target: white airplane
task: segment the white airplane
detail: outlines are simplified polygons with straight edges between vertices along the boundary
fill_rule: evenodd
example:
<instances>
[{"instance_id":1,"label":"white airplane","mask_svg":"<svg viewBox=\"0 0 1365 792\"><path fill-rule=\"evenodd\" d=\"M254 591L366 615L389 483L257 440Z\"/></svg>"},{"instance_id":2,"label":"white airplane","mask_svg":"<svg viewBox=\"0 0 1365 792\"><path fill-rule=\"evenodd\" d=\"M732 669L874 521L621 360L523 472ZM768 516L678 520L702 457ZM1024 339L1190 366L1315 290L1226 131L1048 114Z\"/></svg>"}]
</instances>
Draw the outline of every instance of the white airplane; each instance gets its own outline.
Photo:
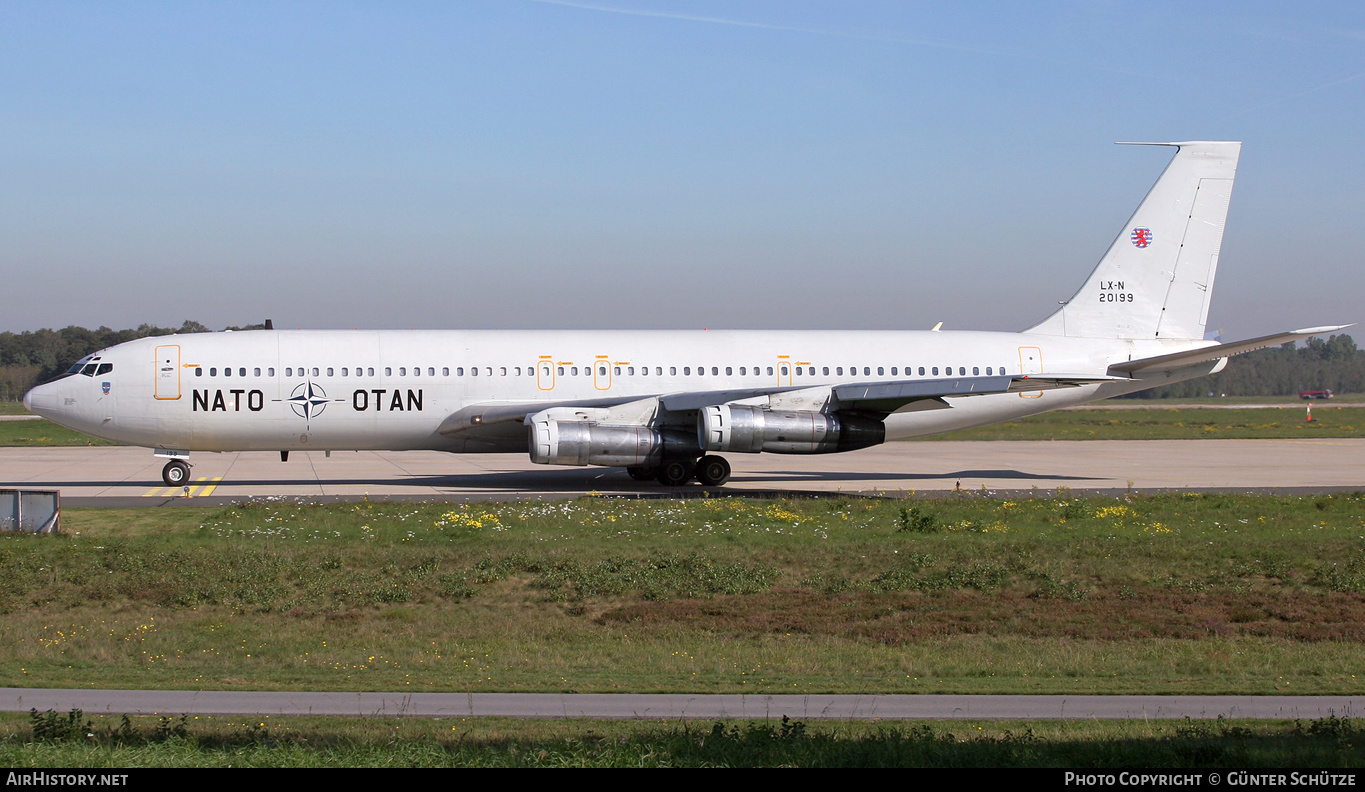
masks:
<instances>
[{"instance_id":1,"label":"white airplane","mask_svg":"<svg viewBox=\"0 0 1365 792\"><path fill-rule=\"evenodd\" d=\"M674 486L694 478L713 487L728 480L731 466L719 453L831 453L1026 416L1218 372L1230 356L1346 327L1314 327L1227 344L1204 340L1208 308L1240 147L1238 142L1181 142L1172 160L1079 291L1043 321L1021 333L921 331L245 331L144 338L103 350L78 362L66 374L29 392L23 402L32 412L85 434L151 449L168 460L162 478L172 487L188 480L190 451L278 451L284 460L292 450L439 450L453 452L527 452L539 464L624 466L633 478Z\"/></svg>"}]
</instances>

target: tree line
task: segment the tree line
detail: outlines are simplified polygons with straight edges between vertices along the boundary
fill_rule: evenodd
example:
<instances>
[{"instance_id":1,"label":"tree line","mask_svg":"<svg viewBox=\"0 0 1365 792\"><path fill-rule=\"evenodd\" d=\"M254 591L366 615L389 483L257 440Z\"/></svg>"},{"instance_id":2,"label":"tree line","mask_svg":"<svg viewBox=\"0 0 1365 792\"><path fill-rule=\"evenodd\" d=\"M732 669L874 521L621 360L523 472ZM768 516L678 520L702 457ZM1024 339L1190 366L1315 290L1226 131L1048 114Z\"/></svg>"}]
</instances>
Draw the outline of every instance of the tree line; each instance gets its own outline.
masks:
<instances>
[{"instance_id":1,"label":"tree line","mask_svg":"<svg viewBox=\"0 0 1365 792\"><path fill-rule=\"evenodd\" d=\"M47 329L19 332L0 332L0 401L19 401L27 390L64 372L86 355L111 346L144 337L209 332L209 328L195 321L186 320L179 328L165 328L145 323L134 329L116 330L106 327L92 330L73 325L59 330ZM264 329L263 323L241 327L227 327L226 330Z\"/></svg>"},{"instance_id":2,"label":"tree line","mask_svg":"<svg viewBox=\"0 0 1365 792\"><path fill-rule=\"evenodd\" d=\"M1226 368L1218 374L1140 392L1130 397L1148 399L1201 397L1211 394L1233 396L1293 396L1304 390L1329 389L1339 394L1365 392L1365 351L1359 350L1350 335L1341 334L1324 339L1311 338L1301 345L1292 343L1231 358ZM79 359L98 350L142 337L209 332L203 324L187 320L178 328L164 328L146 323L134 329L114 330L104 326L94 330L73 326L57 330L47 329L17 333L0 331L0 401L19 401L28 389L67 370ZM224 327L228 330L263 329L263 324Z\"/></svg>"}]
</instances>

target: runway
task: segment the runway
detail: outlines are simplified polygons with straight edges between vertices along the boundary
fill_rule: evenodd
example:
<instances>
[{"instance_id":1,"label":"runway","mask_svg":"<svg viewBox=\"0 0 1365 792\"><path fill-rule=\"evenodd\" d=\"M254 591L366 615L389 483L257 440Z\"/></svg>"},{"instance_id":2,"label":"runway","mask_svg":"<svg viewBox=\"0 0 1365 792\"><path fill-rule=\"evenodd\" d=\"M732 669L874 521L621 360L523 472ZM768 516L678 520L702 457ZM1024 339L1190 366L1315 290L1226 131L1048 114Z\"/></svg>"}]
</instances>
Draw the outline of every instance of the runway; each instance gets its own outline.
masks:
<instances>
[{"instance_id":1,"label":"runway","mask_svg":"<svg viewBox=\"0 0 1365 792\"><path fill-rule=\"evenodd\" d=\"M485 717L629 719L775 719L784 716L805 720L888 720L1211 719L1215 718L1310 719L1358 716L1364 700L1347 696L1193 696L849 695L572 694L453 693L186 691L78 690L0 688L0 711L16 712L81 709L85 714L198 715Z\"/></svg>"},{"instance_id":2,"label":"runway","mask_svg":"<svg viewBox=\"0 0 1365 792\"><path fill-rule=\"evenodd\" d=\"M1267 440L1033 441L923 442L893 443L850 453L806 456L730 454L734 477L720 491L761 496L792 495L941 493L954 490L1006 492L1066 488L1091 492L1170 489L1307 492L1365 489L1365 438ZM166 488L160 482L161 461L146 449L121 447L0 448L0 487L59 489L67 506L143 506L221 503L252 498L289 497L321 499L502 500L525 497L570 497L591 491L644 496L703 492L699 485L674 488L632 481L620 468L535 466L522 454L453 455L435 452L295 452L285 464L275 454L259 452L191 455L193 483L187 488Z\"/></svg>"}]
</instances>

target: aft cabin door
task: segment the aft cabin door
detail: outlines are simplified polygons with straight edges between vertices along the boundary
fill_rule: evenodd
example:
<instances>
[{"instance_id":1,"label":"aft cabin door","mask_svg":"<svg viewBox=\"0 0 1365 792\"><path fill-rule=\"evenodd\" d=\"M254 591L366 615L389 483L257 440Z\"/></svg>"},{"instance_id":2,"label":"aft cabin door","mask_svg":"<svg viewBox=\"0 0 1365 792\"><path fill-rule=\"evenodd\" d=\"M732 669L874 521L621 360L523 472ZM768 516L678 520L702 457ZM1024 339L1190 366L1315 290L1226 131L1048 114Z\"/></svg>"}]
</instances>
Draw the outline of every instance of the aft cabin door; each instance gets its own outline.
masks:
<instances>
[{"instance_id":1,"label":"aft cabin door","mask_svg":"<svg viewBox=\"0 0 1365 792\"><path fill-rule=\"evenodd\" d=\"M1021 373L1025 375L1036 375L1042 373L1042 360L1041 349L1037 347L1019 347L1020 367ZM1042 396L1042 391L1032 391L1018 394L1023 398L1038 398Z\"/></svg>"},{"instance_id":2,"label":"aft cabin door","mask_svg":"<svg viewBox=\"0 0 1365 792\"><path fill-rule=\"evenodd\" d=\"M154 395L157 400L172 400L180 398L180 347L176 345L164 345L155 347L155 372Z\"/></svg>"}]
</instances>

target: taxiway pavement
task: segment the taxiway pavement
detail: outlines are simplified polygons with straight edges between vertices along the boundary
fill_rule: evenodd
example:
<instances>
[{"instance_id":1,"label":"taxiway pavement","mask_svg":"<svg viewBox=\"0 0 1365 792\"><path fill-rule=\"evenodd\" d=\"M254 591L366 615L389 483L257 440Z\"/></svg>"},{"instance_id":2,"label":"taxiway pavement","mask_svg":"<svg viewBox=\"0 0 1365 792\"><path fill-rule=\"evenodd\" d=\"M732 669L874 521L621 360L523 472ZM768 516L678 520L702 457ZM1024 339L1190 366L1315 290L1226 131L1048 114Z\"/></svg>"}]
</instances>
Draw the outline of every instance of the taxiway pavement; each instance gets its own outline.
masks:
<instances>
[{"instance_id":1,"label":"taxiway pavement","mask_svg":"<svg viewBox=\"0 0 1365 792\"><path fill-rule=\"evenodd\" d=\"M882 494L933 493L957 490L1024 491L1068 487L1076 491L1199 490L1318 492L1365 489L1365 438L1265 440L1039 441L951 441L894 443L850 453L808 456L730 454L734 475L722 491L758 495ZM632 481L621 468L538 466L521 454L456 455L433 452L294 452L284 464L275 453L251 452L191 455L193 480L187 488L162 486L159 475L164 462L147 449L120 447L0 448L0 487L61 490L64 505L144 506L196 503L201 505L253 498L288 497L331 499L500 500L524 497L568 497L589 492L648 495L702 491L700 486L669 488Z\"/></svg>"}]
</instances>

